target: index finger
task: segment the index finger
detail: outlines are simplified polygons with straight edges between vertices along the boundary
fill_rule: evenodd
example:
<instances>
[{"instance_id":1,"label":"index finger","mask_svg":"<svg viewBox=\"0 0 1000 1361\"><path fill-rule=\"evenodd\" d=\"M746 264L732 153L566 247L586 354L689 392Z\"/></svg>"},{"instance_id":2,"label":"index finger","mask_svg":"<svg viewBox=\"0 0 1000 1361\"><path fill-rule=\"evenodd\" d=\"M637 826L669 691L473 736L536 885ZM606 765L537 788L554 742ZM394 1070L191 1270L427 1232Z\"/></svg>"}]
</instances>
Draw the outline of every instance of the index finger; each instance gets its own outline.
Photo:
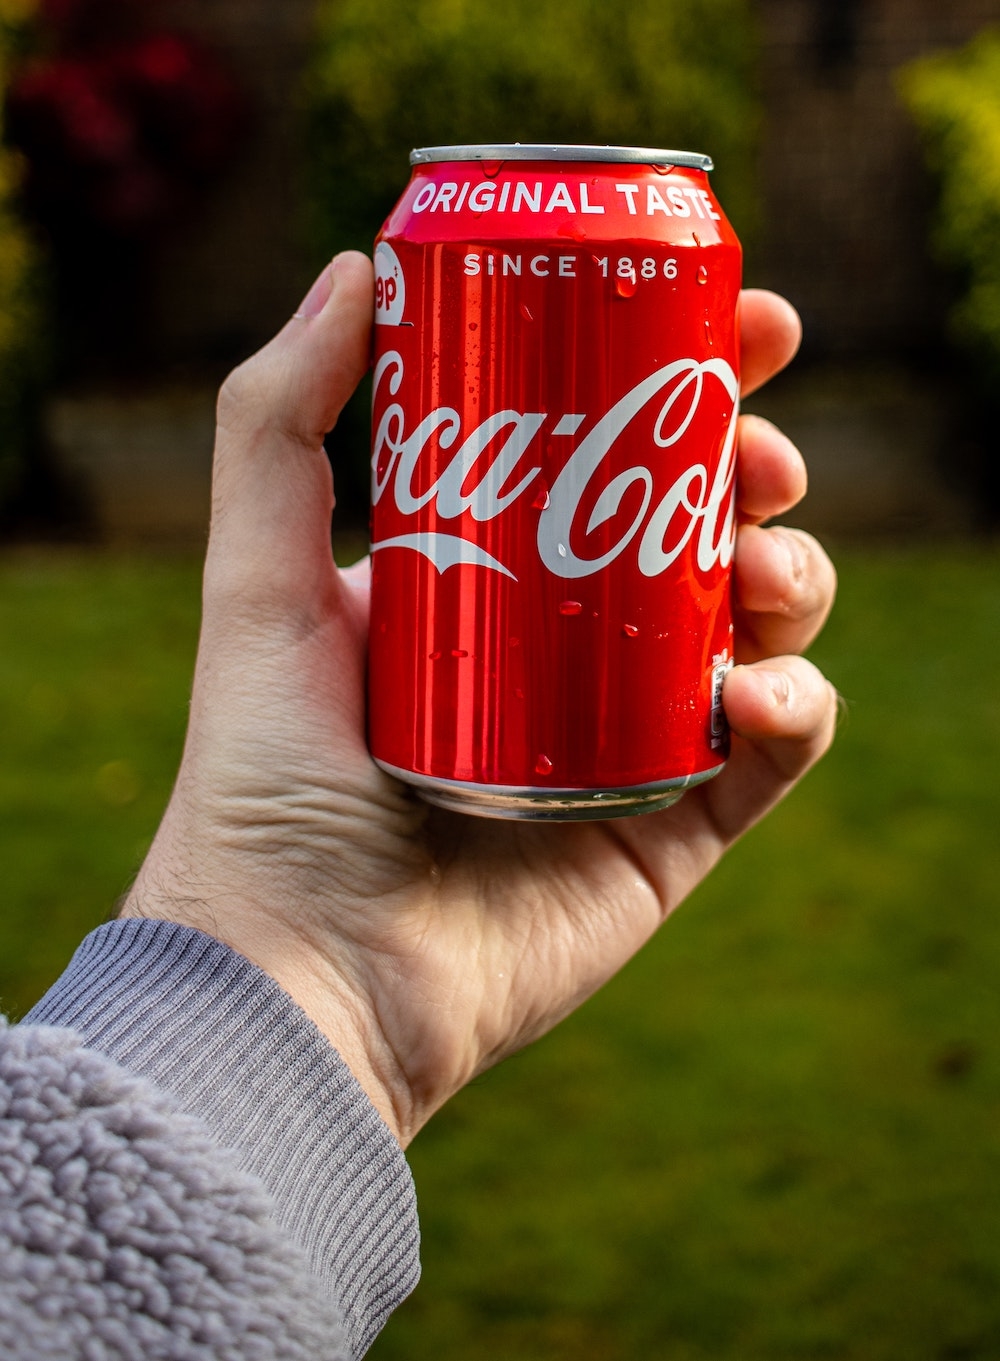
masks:
<instances>
[{"instance_id":1,"label":"index finger","mask_svg":"<svg viewBox=\"0 0 1000 1361\"><path fill-rule=\"evenodd\" d=\"M741 388L744 396L752 393L788 364L798 350L802 335L801 321L796 311L784 298L768 290L748 289L742 292L740 301L741 365Z\"/></svg>"}]
</instances>

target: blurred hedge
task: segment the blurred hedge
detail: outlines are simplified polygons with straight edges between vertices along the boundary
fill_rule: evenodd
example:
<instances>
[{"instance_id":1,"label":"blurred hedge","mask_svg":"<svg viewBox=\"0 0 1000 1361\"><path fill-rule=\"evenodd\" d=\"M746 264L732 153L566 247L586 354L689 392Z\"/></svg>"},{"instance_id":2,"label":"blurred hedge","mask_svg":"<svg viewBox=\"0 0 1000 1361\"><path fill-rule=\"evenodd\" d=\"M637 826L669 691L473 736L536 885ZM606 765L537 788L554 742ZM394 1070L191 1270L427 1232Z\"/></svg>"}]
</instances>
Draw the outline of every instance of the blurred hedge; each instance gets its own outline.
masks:
<instances>
[{"instance_id":1,"label":"blurred hedge","mask_svg":"<svg viewBox=\"0 0 1000 1361\"><path fill-rule=\"evenodd\" d=\"M307 85L316 232L324 252L351 246L366 250L409 176L408 154L413 146L478 142L580 142L640 144L708 152L717 164L716 188L737 230L746 236L754 219L755 145L759 116L754 84L756 48L749 0L640 0L620 9L596 0L571 0L559 7L518 0L502 5L477 5L461 0L320 0L316 56Z\"/></svg>"},{"instance_id":2,"label":"blurred hedge","mask_svg":"<svg viewBox=\"0 0 1000 1361\"><path fill-rule=\"evenodd\" d=\"M960 292L951 317L953 337L972 352L990 384L1000 380L1000 29L987 29L961 50L923 58L901 71L900 90L921 131L929 164L940 190L933 230L933 244L941 260L957 271Z\"/></svg>"},{"instance_id":3,"label":"blurred hedge","mask_svg":"<svg viewBox=\"0 0 1000 1361\"><path fill-rule=\"evenodd\" d=\"M19 177L17 159L0 145L0 510L15 491L22 471L30 416L33 375L40 347L35 289L36 280L32 247L17 213L16 196ZM0 136L3 131L3 100L12 61L20 47L24 30L35 8L34 0L0 0Z\"/></svg>"}]
</instances>

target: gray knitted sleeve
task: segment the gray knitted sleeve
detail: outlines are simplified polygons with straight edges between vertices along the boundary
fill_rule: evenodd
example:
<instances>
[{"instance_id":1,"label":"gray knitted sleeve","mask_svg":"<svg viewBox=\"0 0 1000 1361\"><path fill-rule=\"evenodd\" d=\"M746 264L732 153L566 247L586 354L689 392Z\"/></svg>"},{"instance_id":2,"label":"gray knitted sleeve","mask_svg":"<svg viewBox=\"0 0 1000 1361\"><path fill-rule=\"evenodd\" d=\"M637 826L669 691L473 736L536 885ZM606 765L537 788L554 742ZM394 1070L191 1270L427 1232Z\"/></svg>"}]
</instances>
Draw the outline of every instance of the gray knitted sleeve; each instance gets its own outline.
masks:
<instances>
[{"instance_id":1,"label":"gray knitted sleeve","mask_svg":"<svg viewBox=\"0 0 1000 1361\"><path fill-rule=\"evenodd\" d=\"M218 1147L234 1151L239 1168L259 1180L270 1194L273 1223L299 1250L320 1293L343 1318L351 1355L362 1356L393 1308L414 1288L419 1275L419 1242L413 1182L401 1150L346 1066L305 1014L269 976L209 935L170 923L130 919L104 925L84 940L61 979L25 1018L24 1026L57 1026L75 1031L87 1048L154 1084L176 1110L201 1120ZM326 1361L329 1349L314 1353Z\"/></svg>"}]
</instances>

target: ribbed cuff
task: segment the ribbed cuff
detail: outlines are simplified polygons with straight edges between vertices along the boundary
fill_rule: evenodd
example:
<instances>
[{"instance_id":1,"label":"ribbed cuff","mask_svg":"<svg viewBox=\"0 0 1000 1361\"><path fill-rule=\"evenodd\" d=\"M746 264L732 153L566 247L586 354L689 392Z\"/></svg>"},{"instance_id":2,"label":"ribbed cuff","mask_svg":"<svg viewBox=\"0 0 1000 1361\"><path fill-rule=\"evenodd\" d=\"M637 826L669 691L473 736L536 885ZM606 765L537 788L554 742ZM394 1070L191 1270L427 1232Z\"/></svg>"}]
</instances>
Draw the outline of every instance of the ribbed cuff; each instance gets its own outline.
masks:
<instances>
[{"instance_id":1,"label":"ribbed cuff","mask_svg":"<svg viewBox=\"0 0 1000 1361\"><path fill-rule=\"evenodd\" d=\"M340 1304L356 1356L366 1351L393 1308L415 1287L419 1276L419 1239L414 1186L402 1151L348 1068L301 1009L272 978L221 942L199 931L168 922L128 919L103 925L82 942L64 974L22 1022L72 1028L86 1043L174 1096L179 1108L202 1118L220 1143L237 1151L243 1167L260 1177L275 1199L277 1221L307 1253L313 1269Z\"/></svg>"}]
</instances>

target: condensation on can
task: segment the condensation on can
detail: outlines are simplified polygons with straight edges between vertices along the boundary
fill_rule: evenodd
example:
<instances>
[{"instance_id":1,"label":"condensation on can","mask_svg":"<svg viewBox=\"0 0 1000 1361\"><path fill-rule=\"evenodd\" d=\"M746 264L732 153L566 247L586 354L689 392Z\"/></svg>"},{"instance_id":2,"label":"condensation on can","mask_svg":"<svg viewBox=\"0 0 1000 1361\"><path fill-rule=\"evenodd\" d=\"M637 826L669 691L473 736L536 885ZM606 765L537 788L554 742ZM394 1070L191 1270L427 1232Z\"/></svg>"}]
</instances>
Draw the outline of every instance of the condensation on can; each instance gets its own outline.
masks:
<instances>
[{"instance_id":1,"label":"condensation on can","mask_svg":"<svg viewBox=\"0 0 1000 1361\"><path fill-rule=\"evenodd\" d=\"M604 818L662 808L721 769L729 747L720 692L732 658L730 571L733 547L738 368L739 243L708 184L709 157L660 149L511 145L423 148L412 153L412 179L376 241L376 321L372 461L372 604L369 669L369 746L377 763L434 803L487 816L539 819Z\"/></svg>"}]
</instances>

